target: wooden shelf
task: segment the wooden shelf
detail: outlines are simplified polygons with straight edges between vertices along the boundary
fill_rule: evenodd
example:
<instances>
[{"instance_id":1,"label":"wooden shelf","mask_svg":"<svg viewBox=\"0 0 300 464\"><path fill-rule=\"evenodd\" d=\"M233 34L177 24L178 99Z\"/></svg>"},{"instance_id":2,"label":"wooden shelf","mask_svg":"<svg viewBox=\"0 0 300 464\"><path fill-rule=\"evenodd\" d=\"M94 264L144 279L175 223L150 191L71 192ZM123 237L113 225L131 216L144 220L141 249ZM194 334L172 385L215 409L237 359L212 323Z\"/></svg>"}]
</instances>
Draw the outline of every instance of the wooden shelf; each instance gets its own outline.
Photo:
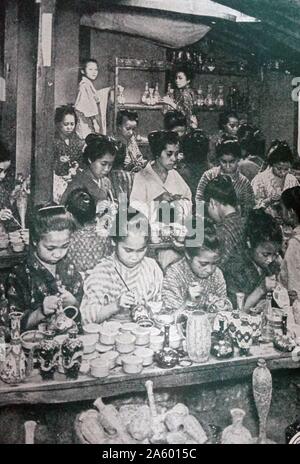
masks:
<instances>
[{"instance_id":1,"label":"wooden shelf","mask_svg":"<svg viewBox=\"0 0 300 464\"><path fill-rule=\"evenodd\" d=\"M123 105L118 104L118 108L120 109L124 108L122 109L142 110L162 110L164 106L165 105L148 105L137 103L126 103Z\"/></svg>"}]
</instances>

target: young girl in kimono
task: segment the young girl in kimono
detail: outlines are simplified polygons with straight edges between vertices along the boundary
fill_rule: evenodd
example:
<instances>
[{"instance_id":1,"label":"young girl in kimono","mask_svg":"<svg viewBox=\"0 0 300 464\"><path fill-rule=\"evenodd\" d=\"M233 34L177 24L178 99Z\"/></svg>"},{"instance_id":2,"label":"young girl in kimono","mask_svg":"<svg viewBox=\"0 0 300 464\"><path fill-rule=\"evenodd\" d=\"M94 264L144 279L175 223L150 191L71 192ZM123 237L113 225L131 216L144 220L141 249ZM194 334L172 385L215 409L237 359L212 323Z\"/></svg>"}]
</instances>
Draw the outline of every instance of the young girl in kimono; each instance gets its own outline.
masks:
<instances>
[{"instance_id":1,"label":"young girl in kimono","mask_svg":"<svg viewBox=\"0 0 300 464\"><path fill-rule=\"evenodd\" d=\"M115 252L112 256L102 259L98 265L91 271L89 276L84 283L84 295L81 307L81 312L84 325L91 322L100 323L108 319L131 320L131 310L135 305L150 301L160 301L163 275L156 261L146 256L148 246L149 226L147 219L140 213L131 213L118 214L112 229L114 234L113 238L116 246Z\"/></svg>"},{"instance_id":2,"label":"young girl in kimono","mask_svg":"<svg viewBox=\"0 0 300 464\"><path fill-rule=\"evenodd\" d=\"M93 59L87 59L84 63L81 69L81 73L82 77L79 86L78 94L75 103L75 107L78 119L78 123L76 129L77 133L81 139L85 139L88 134L93 133L102 133L102 129L100 105L98 95L93 83L97 79L98 73L98 62Z\"/></svg>"},{"instance_id":3,"label":"young girl in kimono","mask_svg":"<svg viewBox=\"0 0 300 464\"><path fill-rule=\"evenodd\" d=\"M203 242L196 237L187 239L185 245L185 256L179 261L169 266L166 271L163 284L162 298L166 308L170 311L175 311L184 308L186 301L191 299L195 304L195 308L208 309L208 304L216 297L220 299L227 297L226 286L222 271L218 268L218 264L220 257L220 244L213 225L208 219L205 223Z\"/></svg>"},{"instance_id":4,"label":"young girl in kimono","mask_svg":"<svg viewBox=\"0 0 300 464\"><path fill-rule=\"evenodd\" d=\"M31 234L32 245L26 262L15 267L8 277L6 283L6 292L10 307L23 313L21 324L22 331L36 329L40 323L49 322L51 318L57 311L61 304L64 308L71 306L79 308L82 297L82 282L80 274L76 271L74 266L67 258L71 235L75 229L75 223L71 214L67 212L63 206L50 206L40 208L35 212L30 230ZM80 326L80 316L76 320Z\"/></svg>"}]
</instances>

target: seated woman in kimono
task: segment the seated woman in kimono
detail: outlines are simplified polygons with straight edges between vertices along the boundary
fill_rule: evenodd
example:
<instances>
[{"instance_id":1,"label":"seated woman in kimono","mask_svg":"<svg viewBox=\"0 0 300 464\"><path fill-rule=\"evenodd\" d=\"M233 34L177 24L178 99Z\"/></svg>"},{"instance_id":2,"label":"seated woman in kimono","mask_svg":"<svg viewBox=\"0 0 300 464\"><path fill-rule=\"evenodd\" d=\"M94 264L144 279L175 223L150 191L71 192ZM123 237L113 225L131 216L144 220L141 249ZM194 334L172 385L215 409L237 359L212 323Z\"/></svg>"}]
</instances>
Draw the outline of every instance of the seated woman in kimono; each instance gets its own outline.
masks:
<instances>
[{"instance_id":1,"label":"seated woman in kimono","mask_svg":"<svg viewBox=\"0 0 300 464\"><path fill-rule=\"evenodd\" d=\"M161 297L161 292L163 276L158 264L153 259L146 257L149 233L149 224L145 216L137 212L131 213L127 212L124 218L124 212L118 214L112 227L113 238L116 246L115 252L112 256L104 258L99 263L90 273L84 283L84 295L81 307L81 311L84 323L100 323L108 319L131 320L131 310L135 305L150 301L159 301Z\"/></svg>"},{"instance_id":2,"label":"seated woman in kimono","mask_svg":"<svg viewBox=\"0 0 300 464\"><path fill-rule=\"evenodd\" d=\"M130 198L130 203L132 207L144 213L151 223L158 220L158 210L163 203L168 205L175 210L177 216L183 221L190 215L192 208L192 198L191 191L189 187L180 175L174 168L178 159L179 147L179 140L178 136L175 132L163 131L156 131L149 134L148 138L151 150L155 160L147 164L145 168L136 174L134 179L133 186Z\"/></svg>"}]
</instances>

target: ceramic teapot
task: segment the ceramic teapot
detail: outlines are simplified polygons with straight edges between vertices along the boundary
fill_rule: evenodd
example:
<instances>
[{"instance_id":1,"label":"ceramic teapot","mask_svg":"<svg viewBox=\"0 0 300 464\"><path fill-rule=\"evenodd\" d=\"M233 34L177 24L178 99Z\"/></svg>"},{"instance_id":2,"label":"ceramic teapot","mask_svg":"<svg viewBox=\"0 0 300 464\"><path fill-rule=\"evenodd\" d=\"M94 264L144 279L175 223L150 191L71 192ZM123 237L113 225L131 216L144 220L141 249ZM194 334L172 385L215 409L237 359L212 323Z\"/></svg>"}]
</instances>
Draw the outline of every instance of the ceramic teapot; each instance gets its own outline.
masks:
<instances>
[{"instance_id":1,"label":"ceramic teapot","mask_svg":"<svg viewBox=\"0 0 300 464\"><path fill-rule=\"evenodd\" d=\"M75 322L74 321L78 314L78 309L73 306L69 306L64 308L60 307L51 323L51 329L55 330L55 332L62 333L63 333L74 327ZM73 315L71 317L68 315L66 315L73 311Z\"/></svg>"}]
</instances>

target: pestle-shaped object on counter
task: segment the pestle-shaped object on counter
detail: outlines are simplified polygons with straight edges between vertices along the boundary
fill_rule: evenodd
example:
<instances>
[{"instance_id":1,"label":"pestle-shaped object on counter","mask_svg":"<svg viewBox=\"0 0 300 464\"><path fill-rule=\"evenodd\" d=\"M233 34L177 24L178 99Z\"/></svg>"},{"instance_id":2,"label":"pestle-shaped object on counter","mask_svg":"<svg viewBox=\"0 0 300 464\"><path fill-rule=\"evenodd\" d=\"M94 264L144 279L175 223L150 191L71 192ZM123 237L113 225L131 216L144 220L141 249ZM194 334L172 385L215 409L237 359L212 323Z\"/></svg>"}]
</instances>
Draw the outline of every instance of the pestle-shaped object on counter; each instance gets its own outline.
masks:
<instances>
[{"instance_id":1,"label":"pestle-shaped object on counter","mask_svg":"<svg viewBox=\"0 0 300 464\"><path fill-rule=\"evenodd\" d=\"M34 437L35 431L37 424L35 421L27 421L24 423L25 433L25 444L34 444Z\"/></svg>"},{"instance_id":2,"label":"pestle-shaped object on counter","mask_svg":"<svg viewBox=\"0 0 300 464\"><path fill-rule=\"evenodd\" d=\"M164 423L165 414L158 415L156 408L153 391L153 382L149 380L145 382L145 385L147 392L149 404L151 415L151 426L153 434L151 441L153 443L165 443L166 435L166 431L167 433L166 427Z\"/></svg>"}]
</instances>

